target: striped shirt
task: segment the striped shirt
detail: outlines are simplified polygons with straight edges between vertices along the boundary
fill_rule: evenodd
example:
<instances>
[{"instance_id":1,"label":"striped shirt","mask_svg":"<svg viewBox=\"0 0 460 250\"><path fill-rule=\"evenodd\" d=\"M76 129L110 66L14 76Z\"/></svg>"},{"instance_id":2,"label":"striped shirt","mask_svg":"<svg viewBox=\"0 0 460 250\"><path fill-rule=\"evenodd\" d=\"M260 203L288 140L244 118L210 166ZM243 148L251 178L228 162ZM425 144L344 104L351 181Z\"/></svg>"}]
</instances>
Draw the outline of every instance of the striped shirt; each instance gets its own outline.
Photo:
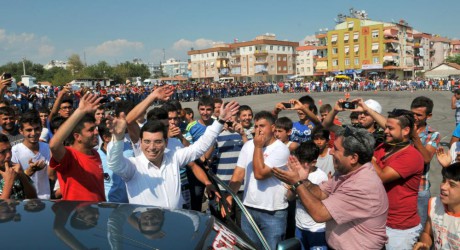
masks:
<instances>
[{"instance_id":1,"label":"striped shirt","mask_svg":"<svg viewBox=\"0 0 460 250\"><path fill-rule=\"evenodd\" d=\"M441 137L439 132L435 131L432 127L427 125L425 129L425 130L418 134L422 143L425 148L428 144L436 149L437 149L439 145ZM421 179L420 185L419 187L419 191L425 191L430 189L429 174L430 167L430 163L424 165L424 170Z\"/></svg>"},{"instance_id":2,"label":"striped shirt","mask_svg":"<svg viewBox=\"0 0 460 250\"><path fill-rule=\"evenodd\" d=\"M217 173L216 174L222 181L228 185L231 178L235 169L239 154L243 145L242 136L237 133L232 133L228 131L224 131L220 133L217 139L218 147L218 153L217 157L218 161ZM239 191L244 191L244 185L241 185ZM219 184L219 188L222 190L223 189Z\"/></svg>"}]
</instances>

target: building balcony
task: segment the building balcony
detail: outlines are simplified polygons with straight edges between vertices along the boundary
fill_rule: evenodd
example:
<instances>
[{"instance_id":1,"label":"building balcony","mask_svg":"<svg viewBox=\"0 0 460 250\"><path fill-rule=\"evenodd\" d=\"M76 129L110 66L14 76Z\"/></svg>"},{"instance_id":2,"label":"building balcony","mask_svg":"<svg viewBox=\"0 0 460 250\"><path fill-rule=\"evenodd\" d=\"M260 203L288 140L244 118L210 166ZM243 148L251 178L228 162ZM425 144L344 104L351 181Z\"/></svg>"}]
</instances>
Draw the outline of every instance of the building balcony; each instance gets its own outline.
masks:
<instances>
[{"instance_id":1,"label":"building balcony","mask_svg":"<svg viewBox=\"0 0 460 250\"><path fill-rule=\"evenodd\" d=\"M414 43L412 42L407 41L406 44L406 46L414 46Z\"/></svg>"},{"instance_id":2,"label":"building balcony","mask_svg":"<svg viewBox=\"0 0 460 250\"><path fill-rule=\"evenodd\" d=\"M325 44L321 45L319 45L315 48L318 50L322 50L327 49L327 45Z\"/></svg>"},{"instance_id":3,"label":"building balcony","mask_svg":"<svg viewBox=\"0 0 460 250\"><path fill-rule=\"evenodd\" d=\"M269 63L266 61L255 61L254 64L257 65L264 65Z\"/></svg>"},{"instance_id":4,"label":"building balcony","mask_svg":"<svg viewBox=\"0 0 460 250\"><path fill-rule=\"evenodd\" d=\"M319 57L319 55L316 59L316 61L327 61L327 56L323 57Z\"/></svg>"},{"instance_id":5,"label":"building balcony","mask_svg":"<svg viewBox=\"0 0 460 250\"><path fill-rule=\"evenodd\" d=\"M384 56L399 56L399 52L395 50L386 50L384 54Z\"/></svg>"},{"instance_id":6,"label":"building balcony","mask_svg":"<svg viewBox=\"0 0 460 250\"><path fill-rule=\"evenodd\" d=\"M268 51L266 50L255 50L254 53L255 56L264 56L268 55Z\"/></svg>"},{"instance_id":7,"label":"building balcony","mask_svg":"<svg viewBox=\"0 0 460 250\"><path fill-rule=\"evenodd\" d=\"M320 39L321 38L326 38L327 37L327 33L322 33L316 32L318 33L315 33L316 38Z\"/></svg>"},{"instance_id":8,"label":"building balcony","mask_svg":"<svg viewBox=\"0 0 460 250\"><path fill-rule=\"evenodd\" d=\"M326 69L315 69L315 72L318 73L326 73L329 71Z\"/></svg>"},{"instance_id":9,"label":"building balcony","mask_svg":"<svg viewBox=\"0 0 460 250\"><path fill-rule=\"evenodd\" d=\"M422 45L421 44L416 42L416 44L415 42L413 46L415 47L413 48L422 48Z\"/></svg>"},{"instance_id":10,"label":"building balcony","mask_svg":"<svg viewBox=\"0 0 460 250\"><path fill-rule=\"evenodd\" d=\"M395 38L387 38L382 42L387 43L398 43L399 45L399 40Z\"/></svg>"}]
</instances>

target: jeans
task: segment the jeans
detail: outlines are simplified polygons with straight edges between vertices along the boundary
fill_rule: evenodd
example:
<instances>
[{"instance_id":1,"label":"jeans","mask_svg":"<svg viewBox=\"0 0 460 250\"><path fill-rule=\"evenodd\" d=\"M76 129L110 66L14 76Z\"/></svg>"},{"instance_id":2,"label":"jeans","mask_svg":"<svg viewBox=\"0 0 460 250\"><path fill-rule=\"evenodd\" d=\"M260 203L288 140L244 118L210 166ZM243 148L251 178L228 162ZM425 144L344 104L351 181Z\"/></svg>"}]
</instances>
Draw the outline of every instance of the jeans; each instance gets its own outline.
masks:
<instances>
[{"instance_id":1,"label":"jeans","mask_svg":"<svg viewBox=\"0 0 460 250\"><path fill-rule=\"evenodd\" d=\"M285 235L287 216L287 209L273 211L269 211L247 207L246 207L248 211L259 228L263 235L269 245L270 249L276 249L277 243L283 240ZM246 216L242 215L241 222L241 228L256 245L256 249L264 249L262 244L254 230L252 228Z\"/></svg>"},{"instance_id":2,"label":"jeans","mask_svg":"<svg viewBox=\"0 0 460 250\"><path fill-rule=\"evenodd\" d=\"M304 250L317 249L326 250L328 249L327 244L325 237L325 232L313 232L297 228L296 227L295 236L301 243L301 249Z\"/></svg>"},{"instance_id":3,"label":"jeans","mask_svg":"<svg viewBox=\"0 0 460 250\"><path fill-rule=\"evenodd\" d=\"M418 196L418 207L417 205L419 215L421 220L422 229L422 231L425 226L428 214L428 205L430 197L431 197L430 190L425 190L427 191L419 191Z\"/></svg>"},{"instance_id":4,"label":"jeans","mask_svg":"<svg viewBox=\"0 0 460 250\"><path fill-rule=\"evenodd\" d=\"M386 227L386 231L388 238L388 242L385 246L387 250L406 250L406 249L410 250L414 247L413 246L417 241L421 231L422 231L422 227L421 224L420 224L415 227L403 230L397 229L393 229L389 227Z\"/></svg>"}]
</instances>

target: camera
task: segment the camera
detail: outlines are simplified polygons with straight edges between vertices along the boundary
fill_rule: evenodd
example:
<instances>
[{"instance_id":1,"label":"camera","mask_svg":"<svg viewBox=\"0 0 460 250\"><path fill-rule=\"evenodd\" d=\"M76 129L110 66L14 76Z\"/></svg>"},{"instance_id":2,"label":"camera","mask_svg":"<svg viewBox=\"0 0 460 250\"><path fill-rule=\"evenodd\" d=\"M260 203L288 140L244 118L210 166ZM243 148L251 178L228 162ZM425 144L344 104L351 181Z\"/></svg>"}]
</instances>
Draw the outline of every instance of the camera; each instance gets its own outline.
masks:
<instances>
[{"instance_id":1,"label":"camera","mask_svg":"<svg viewBox=\"0 0 460 250\"><path fill-rule=\"evenodd\" d=\"M292 106L292 104L290 103L283 103L285 102L282 103L285 108L291 108Z\"/></svg>"},{"instance_id":2,"label":"camera","mask_svg":"<svg viewBox=\"0 0 460 250\"><path fill-rule=\"evenodd\" d=\"M356 109L357 107L356 103L350 102L343 102L341 105L342 108L345 109Z\"/></svg>"},{"instance_id":3,"label":"camera","mask_svg":"<svg viewBox=\"0 0 460 250\"><path fill-rule=\"evenodd\" d=\"M10 73L4 73L3 75L3 79L7 79L12 78L12 74Z\"/></svg>"}]
</instances>

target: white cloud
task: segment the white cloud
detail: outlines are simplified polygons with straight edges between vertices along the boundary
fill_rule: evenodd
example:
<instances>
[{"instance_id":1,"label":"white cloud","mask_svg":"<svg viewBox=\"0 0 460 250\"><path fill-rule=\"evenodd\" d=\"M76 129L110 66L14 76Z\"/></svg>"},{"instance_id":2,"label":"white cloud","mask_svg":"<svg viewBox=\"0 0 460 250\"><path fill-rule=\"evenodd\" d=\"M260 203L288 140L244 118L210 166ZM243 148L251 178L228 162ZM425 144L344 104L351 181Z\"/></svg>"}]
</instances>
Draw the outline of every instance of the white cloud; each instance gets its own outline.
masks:
<instances>
[{"instance_id":1,"label":"white cloud","mask_svg":"<svg viewBox=\"0 0 460 250\"><path fill-rule=\"evenodd\" d=\"M2 49L4 54L2 56L0 63L5 63L9 61L18 61L25 57L30 60L34 62L40 63L44 63L53 58L55 49L50 40L45 36L38 36L32 33L11 33L4 29L0 29L0 46Z\"/></svg>"},{"instance_id":2,"label":"white cloud","mask_svg":"<svg viewBox=\"0 0 460 250\"><path fill-rule=\"evenodd\" d=\"M95 47L91 47L86 50L88 53L93 54L99 56L103 56L110 57L119 56L129 51L138 51L143 49L145 45L141 42L137 42L129 41L125 39L118 39L116 40L112 40L104 42L101 44Z\"/></svg>"},{"instance_id":3,"label":"white cloud","mask_svg":"<svg viewBox=\"0 0 460 250\"><path fill-rule=\"evenodd\" d=\"M173 49L176 50L190 50L191 48L198 49L210 48L214 44L219 43L223 43L221 42L217 42L212 40L201 38L200 38L193 41L192 41L185 39L181 39L177 41L173 44Z\"/></svg>"}]
</instances>

